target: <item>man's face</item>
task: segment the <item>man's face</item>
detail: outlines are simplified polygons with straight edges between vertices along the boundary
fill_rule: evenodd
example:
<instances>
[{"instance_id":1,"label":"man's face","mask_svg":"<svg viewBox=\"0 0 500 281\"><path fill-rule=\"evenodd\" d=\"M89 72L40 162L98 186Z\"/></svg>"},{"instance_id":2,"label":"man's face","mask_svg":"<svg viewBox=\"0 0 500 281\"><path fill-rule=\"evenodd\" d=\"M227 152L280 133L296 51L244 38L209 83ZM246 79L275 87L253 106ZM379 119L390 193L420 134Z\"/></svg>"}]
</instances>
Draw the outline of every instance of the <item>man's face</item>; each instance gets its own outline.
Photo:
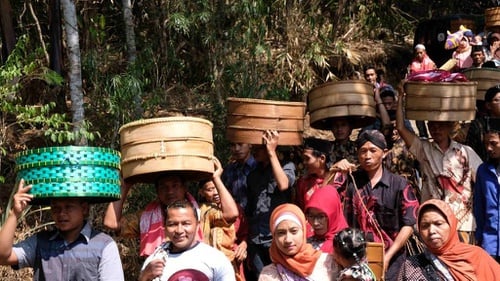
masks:
<instances>
[{"instance_id":1,"label":"man's face","mask_svg":"<svg viewBox=\"0 0 500 281\"><path fill-rule=\"evenodd\" d=\"M498 92L493 98L491 101L492 102L487 102L485 106L488 111L490 116L495 117L500 117L500 92Z\"/></svg>"},{"instance_id":2,"label":"man's face","mask_svg":"<svg viewBox=\"0 0 500 281\"><path fill-rule=\"evenodd\" d=\"M230 147L231 152L232 156L235 160L239 162L243 162L247 159L250 154L251 149L251 145L250 144L238 143L232 143Z\"/></svg>"},{"instance_id":3,"label":"man's face","mask_svg":"<svg viewBox=\"0 0 500 281\"><path fill-rule=\"evenodd\" d=\"M319 157L314 155L313 150L314 149L307 148L303 150L302 157L304 166L307 170L309 174L316 174L322 170L320 169L325 169L325 159L324 155Z\"/></svg>"},{"instance_id":4,"label":"man's face","mask_svg":"<svg viewBox=\"0 0 500 281\"><path fill-rule=\"evenodd\" d=\"M484 143L486 147L487 152L490 158L491 159L500 160L500 133L496 132L490 132L485 134L484 139Z\"/></svg>"},{"instance_id":5,"label":"man's face","mask_svg":"<svg viewBox=\"0 0 500 281\"><path fill-rule=\"evenodd\" d=\"M167 176L162 178L158 180L157 193L158 197L161 203L166 206L176 201L183 200L187 191L187 189L179 176Z\"/></svg>"},{"instance_id":6,"label":"man's face","mask_svg":"<svg viewBox=\"0 0 500 281\"><path fill-rule=\"evenodd\" d=\"M429 132L432 137L436 143L439 143L448 139L453 129L453 122L443 121L430 121L429 120L428 125Z\"/></svg>"},{"instance_id":7,"label":"man's face","mask_svg":"<svg viewBox=\"0 0 500 281\"><path fill-rule=\"evenodd\" d=\"M394 98L390 96L387 96L382 98L382 101L386 109L387 110L391 110L393 109L395 104L395 100Z\"/></svg>"},{"instance_id":8,"label":"man's face","mask_svg":"<svg viewBox=\"0 0 500 281\"><path fill-rule=\"evenodd\" d=\"M198 222L193 209L189 207L185 208L181 207L179 208L171 208L167 210L165 229L165 234L170 240L172 244L172 250L175 252L180 252L188 249L192 247L196 242L195 238L198 226Z\"/></svg>"},{"instance_id":9,"label":"man's face","mask_svg":"<svg viewBox=\"0 0 500 281\"><path fill-rule=\"evenodd\" d=\"M373 84L376 84L377 80L377 75L375 69L367 69L365 72L365 80Z\"/></svg>"},{"instance_id":10,"label":"man's face","mask_svg":"<svg viewBox=\"0 0 500 281\"><path fill-rule=\"evenodd\" d=\"M476 51L472 53L471 56L473 60L473 64L476 66L480 66L485 60L485 56L483 52L481 51Z\"/></svg>"},{"instance_id":11,"label":"man's face","mask_svg":"<svg viewBox=\"0 0 500 281\"><path fill-rule=\"evenodd\" d=\"M369 141L368 141L358 149L358 159L361 167L367 172L376 171L381 167L382 163L385 153L381 148L375 145Z\"/></svg>"},{"instance_id":12,"label":"man's face","mask_svg":"<svg viewBox=\"0 0 500 281\"><path fill-rule=\"evenodd\" d=\"M79 199L69 198L64 198L62 199L53 199L51 202L51 210L52 218L55 222L55 226L63 233L74 232L80 232L81 228L83 227L83 223L89 211L89 206L87 202L83 202Z\"/></svg>"},{"instance_id":13,"label":"man's face","mask_svg":"<svg viewBox=\"0 0 500 281\"><path fill-rule=\"evenodd\" d=\"M332 131L332 132L336 140L343 141L348 140L350 135L352 131L351 127L347 119L338 119L334 121L333 120Z\"/></svg>"}]
</instances>

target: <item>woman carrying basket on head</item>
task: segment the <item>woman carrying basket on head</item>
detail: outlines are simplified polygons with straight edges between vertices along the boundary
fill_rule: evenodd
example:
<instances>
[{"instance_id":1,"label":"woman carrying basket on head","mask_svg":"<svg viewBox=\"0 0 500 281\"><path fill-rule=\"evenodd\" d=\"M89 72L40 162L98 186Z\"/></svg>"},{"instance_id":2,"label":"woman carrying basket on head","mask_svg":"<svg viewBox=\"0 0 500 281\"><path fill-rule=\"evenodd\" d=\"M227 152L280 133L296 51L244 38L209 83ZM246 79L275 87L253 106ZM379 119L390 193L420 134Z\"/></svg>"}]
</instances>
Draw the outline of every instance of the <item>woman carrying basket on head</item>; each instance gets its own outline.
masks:
<instances>
[{"instance_id":1,"label":"woman carrying basket on head","mask_svg":"<svg viewBox=\"0 0 500 281\"><path fill-rule=\"evenodd\" d=\"M405 244L407 240L413 233L413 227L416 222L416 214L419 204L411 186L404 178L391 173L384 168L382 163L387 151L385 137L377 130L368 130L360 134L357 141L357 151L360 169L352 173L352 177L347 181L346 194L344 205L344 210L348 224L352 227L359 228L365 232L368 241L383 242L385 250L384 258L385 280L396 280L399 268L405 258Z\"/></svg>"}]
</instances>

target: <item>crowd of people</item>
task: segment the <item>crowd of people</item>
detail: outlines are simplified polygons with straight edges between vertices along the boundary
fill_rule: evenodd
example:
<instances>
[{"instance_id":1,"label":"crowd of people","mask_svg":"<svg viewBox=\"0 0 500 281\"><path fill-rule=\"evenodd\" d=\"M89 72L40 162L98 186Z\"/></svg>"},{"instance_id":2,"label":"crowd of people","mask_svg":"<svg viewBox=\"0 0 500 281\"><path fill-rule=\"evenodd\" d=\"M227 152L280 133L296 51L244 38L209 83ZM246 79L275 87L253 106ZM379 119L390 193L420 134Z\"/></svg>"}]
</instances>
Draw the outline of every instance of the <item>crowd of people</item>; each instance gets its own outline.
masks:
<instances>
[{"instance_id":1,"label":"crowd of people","mask_svg":"<svg viewBox=\"0 0 500 281\"><path fill-rule=\"evenodd\" d=\"M121 199L109 204L104 215L104 225L119 236L139 239L140 256L145 258L139 280L146 280L373 280L378 278L367 263L368 242L381 243L384 249L382 274L386 280L500 280L500 274L500 130L500 85L487 89L483 108L478 108L477 117L471 123L464 144L453 139L454 122L443 121L417 122L417 134L411 123L404 118L404 93L399 93L390 85L380 80L374 67L367 67L364 72L366 81L372 83L378 116L374 124L361 129L357 136L353 136L354 126L348 117L330 119L334 141L306 137L300 151L304 171L299 178L295 162L282 160L278 152L280 132L272 130L263 131L262 144L231 143L231 160L224 166L215 158L213 178L199 183L197 195L188 191L187 178L173 172L162 173L155 181L156 198L138 213L124 215L123 211L131 185L123 181ZM33 267L36 280L125 280L117 246L111 237L92 228L87 220L89 206L83 199L55 199L50 203L56 230L41 232L14 244L15 231L19 218L33 198L22 180L14 197L9 215L0 232L0 263L14 268ZM487 36L487 44L470 46L471 37L464 35L453 56L457 61L457 71L467 67L486 67L491 60L495 66L500 65L500 34L494 33ZM415 58L408 67L410 73L433 70L437 67L427 54L424 45L415 45ZM419 249L411 249L411 242L421 245Z\"/></svg>"}]
</instances>

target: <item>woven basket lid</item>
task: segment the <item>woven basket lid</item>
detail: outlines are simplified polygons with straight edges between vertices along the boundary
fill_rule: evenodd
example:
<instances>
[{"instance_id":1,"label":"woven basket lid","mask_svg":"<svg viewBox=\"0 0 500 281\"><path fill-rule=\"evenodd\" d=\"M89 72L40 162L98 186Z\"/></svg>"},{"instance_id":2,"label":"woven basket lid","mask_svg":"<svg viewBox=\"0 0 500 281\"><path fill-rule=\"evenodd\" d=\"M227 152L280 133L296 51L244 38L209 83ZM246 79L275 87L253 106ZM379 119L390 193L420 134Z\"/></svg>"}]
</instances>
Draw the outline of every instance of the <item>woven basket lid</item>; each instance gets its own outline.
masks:
<instances>
[{"instance_id":1,"label":"woven basket lid","mask_svg":"<svg viewBox=\"0 0 500 281\"><path fill-rule=\"evenodd\" d=\"M31 204L49 204L52 198L84 198L91 203L100 203L118 200L121 196L120 187L120 155L118 151L106 148L78 146L64 146L62 147L50 147L33 149L21 152L16 155L16 161L17 181L24 179L26 183L33 185L30 193L34 196Z\"/></svg>"}]
</instances>

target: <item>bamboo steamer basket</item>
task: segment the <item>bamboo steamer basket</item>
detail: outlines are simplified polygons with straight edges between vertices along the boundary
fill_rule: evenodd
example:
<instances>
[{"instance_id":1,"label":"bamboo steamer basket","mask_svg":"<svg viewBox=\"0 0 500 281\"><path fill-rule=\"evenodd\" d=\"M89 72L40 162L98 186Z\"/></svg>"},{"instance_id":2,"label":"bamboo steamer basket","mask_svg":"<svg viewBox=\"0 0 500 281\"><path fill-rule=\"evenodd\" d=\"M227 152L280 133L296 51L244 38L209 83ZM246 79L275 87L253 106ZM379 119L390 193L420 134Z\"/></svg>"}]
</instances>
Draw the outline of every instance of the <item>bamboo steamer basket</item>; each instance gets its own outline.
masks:
<instances>
[{"instance_id":1,"label":"bamboo steamer basket","mask_svg":"<svg viewBox=\"0 0 500 281\"><path fill-rule=\"evenodd\" d=\"M477 82L459 82L455 83L445 82L425 82L407 81L404 86L406 94L406 118L414 120L443 121L458 121L473 120L475 116L476 96Z\"/></svg>"},{"instance_id":2,"label":"bamboo steamer basket","mask_svg":"<svg viewBox=\"0 0 500 281\"><path fill-rule=\"evenodd\" d=\"M117 200L121 197L120 186L120 153L113 149L97 147L75 146L61 146L59 147L49 147L27 150L16 154L16 160L17 182L24 178L26 184L32 185L30 192L33 196L31 204L48 205L52 199L61 198L82 198L91 203L103 203Z\"/></svg>"},{"instance_id":3,"label":"bamboo steamer basket","mask_svg":"<svg viewBox=\"0 0 500 281\"><path fill-rule=\"evenodd\" d=\"M492 68L468 68L463 73L467 78L469 80L478 82L477 89L477 100L481 100L484 101L486 91L490 88L499 84L500 84L500 69Z\"/></svg>"},{"instance_id":4,"label":"bamboo steamer basket","mask_svg":"<svg viewBox=\"0 0 500 281\"><path fill-rule=\"evenodd\" d=\"M352 128L360 128L371 124L375 121L376 115L376 107L373 96L373 85L363 80L347 80L345 81L331 82L323 84L312 89L308 95L308 108L310 116L310 123L312 128L324 130L331 130L332 126L332 121L338 118L348 118Z\"/></svg>"},{"instance_id":5,"label":"bamboo steamer basket","mask_svg":"<svg viewBox=\"0 0 500 281\"><path fill-rule=\"evenodd\" d=\"M485 28L488 29L492 28L493 27L499 27L500 25L500 7L493 7L485 10Z\"/></svg>"},{"instance_id":6,"label":"bamboo steamer basket","mask_svg":"<svg viewBox=\"0 0 500 281\"><path fill-rule=\"evenodd\" d=\"M144 119L132 122L120 127L120 135L122 159L121 164L123 178L130 183L139 182L150 183L155 181L161 174L170 173L181 176L185 179L196 180L207 179L211 177L214 171L213 157L214 153L213 148L212 123L202 118L188 117L167 117L163 118Z\"/></svg>"},{"instance_id":7,"label":"bamboo steamer basket","mask_svg":"<svg viewBox=\"0 0 500 281\"><path fill-rule=\"evenodd\" d=\"M279 145L302 145L302 135L304 128L305 109L306 104L302 102L292 102L230 97L227 100L227 124L226 137L230 142L237 143L262 144L262 136L264 131L269 130L277 130L279 133Z\"/></svg>"}]
</instances>

